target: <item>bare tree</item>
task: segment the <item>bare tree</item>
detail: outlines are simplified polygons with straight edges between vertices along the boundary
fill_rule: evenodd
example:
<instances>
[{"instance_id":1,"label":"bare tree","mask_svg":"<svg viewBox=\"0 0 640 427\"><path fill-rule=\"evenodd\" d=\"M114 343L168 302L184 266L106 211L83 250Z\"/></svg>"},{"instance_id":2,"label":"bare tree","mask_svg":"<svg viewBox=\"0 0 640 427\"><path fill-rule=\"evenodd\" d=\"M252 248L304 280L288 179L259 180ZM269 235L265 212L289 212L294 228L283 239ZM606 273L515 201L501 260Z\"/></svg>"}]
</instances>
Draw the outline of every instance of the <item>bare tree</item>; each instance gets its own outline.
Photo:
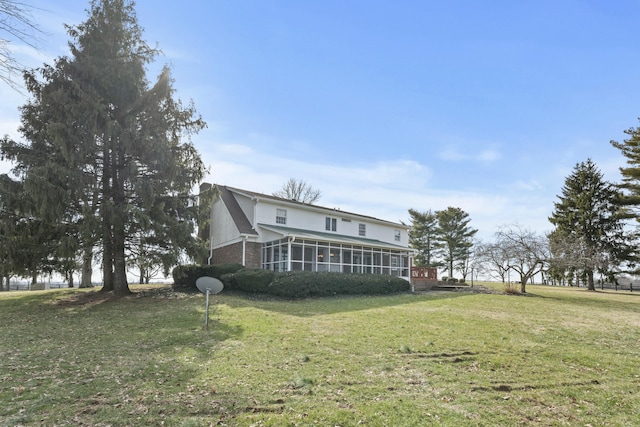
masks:
<instances>
[{"instance_id":1,"label":"bare tree","mask_svg":"<svg viewBox=\"0 0 640 427\"><path fill-rule=\"evenodd\" d=\"M273 196L304 203L311 204L320 199L321 195L320 190L315 189L308 184L303 180L298 180L294 178L289 178L289 180L284 184L280 190L273 193Z\"/></svg>"},{"instance_id":2,"label":"bare tree","mask_svg":"<svg viewBox=\"0 0 640 427\"><path fill-rule=\"evenodd\" d=\"M506 282L507 274L509 270L510 261L510 254L497 243L488 243L486 244L482 244L477 250L477 256L481 259L481 263L490 275L499 278L504 283Z\"/></svg>"},{"instance_id":3,"label":"bare tree","mask_svg":"<svg viewBox=\"0 0 640 427\"><path fill-rule=\"evenodd\" d=\"M16 57L11 48L11 42L16 40L29 46L35 48L38 39L39 29L32 19L29 6L24 1L6 0L0 0L0 80L17 90L19 86L16 77L21 78L25 67Z\"/></svg>"},{"instance_id":4,"label":"bare tree","mask_svg":"<svg viewBox=\"0 0 640 427\"><path fill-rule=\"evenodd\" d=\"M550 258L548 241L547 237L538 234L528 229L524 229L518 225L511 225L509 226L503 226L496 234L496 243L504 252L509 254L507 267L520 275L521 292L526 294L526 284L537 274L543 272L547 263Z\"/></svg>"},{"instance_id":5,"label":"bare tree","mask_svg":"<svg viewBox=\"0 0 640 427\"><path fill-rule=\"evenodd\" d=\"M463 279L467 281L467 276L471 276L471 282L473 285L474 277L484 270L484 262L482 250L483 246L482 242L474 238L472 242L473 245L467 252L465 257L460 260L458 267Z\"/></svg>"}]
</instances>

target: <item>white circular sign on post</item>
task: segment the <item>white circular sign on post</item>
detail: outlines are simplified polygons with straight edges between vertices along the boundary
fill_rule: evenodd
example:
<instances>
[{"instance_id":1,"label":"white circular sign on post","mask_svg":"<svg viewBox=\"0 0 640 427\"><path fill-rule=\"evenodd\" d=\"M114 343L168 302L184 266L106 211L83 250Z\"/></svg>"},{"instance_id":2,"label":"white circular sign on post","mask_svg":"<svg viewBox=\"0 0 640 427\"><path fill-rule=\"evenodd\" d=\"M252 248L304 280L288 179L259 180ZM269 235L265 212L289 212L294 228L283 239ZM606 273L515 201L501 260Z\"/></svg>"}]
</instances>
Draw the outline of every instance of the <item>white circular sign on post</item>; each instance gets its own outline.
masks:
<instances>
[{"instance_id":1,"label":"white circular sign on post","mask_svg":"<svg viewBox=\"0 0 640 427\"><path fill-rule=\"evenodd\" d=\"M196 286L201 292L206 294L208 289L210 294L215 294L220 293L223 289L223 283L219 280L215 278L207 276L203 276L196 280Z\"/></svg>"},{"instance_id":2,"label":"white circular sign on post","mask_svg":"<svg viewBox=\"0 0 640 427\"><path fill-rule=\"evenodd\" d=\"M217 294L223 290L223 283L219 280L215 278L207 276L203 276L196 280L196 285L199 290L206 295L205 316L205 325L208 329L209 317L209 294Z\"/></svg>"}]
</instances>

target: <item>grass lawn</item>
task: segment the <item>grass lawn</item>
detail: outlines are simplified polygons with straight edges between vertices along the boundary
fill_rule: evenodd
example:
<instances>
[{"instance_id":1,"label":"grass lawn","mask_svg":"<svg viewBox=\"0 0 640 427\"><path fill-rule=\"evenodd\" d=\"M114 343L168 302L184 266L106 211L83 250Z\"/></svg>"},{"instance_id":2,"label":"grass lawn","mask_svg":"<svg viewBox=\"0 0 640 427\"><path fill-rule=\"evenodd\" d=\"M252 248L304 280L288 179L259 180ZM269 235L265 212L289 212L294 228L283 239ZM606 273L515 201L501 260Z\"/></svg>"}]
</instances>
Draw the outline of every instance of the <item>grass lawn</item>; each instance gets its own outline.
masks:
<instances>
[{"instance_id":1,"label":"grass lawn","mask_svg":"<svg viewBox=\"0 0 640 427\"><path fill-rule=\"evenodd\" d=\"M135 295L119 299L109 299L94 291L65 290L0 293L0 426L158 426L311 426L407 426L430 425L457 426L633 426L640 425L640 293L591 292L581 289L528 286L529 296L445 292L374 297L329 298L298 301L266 300L226 294L215 295L209 328L204 329L204 295L173 294L168 288L133 287Z\"/></svg>"}]
</instances>

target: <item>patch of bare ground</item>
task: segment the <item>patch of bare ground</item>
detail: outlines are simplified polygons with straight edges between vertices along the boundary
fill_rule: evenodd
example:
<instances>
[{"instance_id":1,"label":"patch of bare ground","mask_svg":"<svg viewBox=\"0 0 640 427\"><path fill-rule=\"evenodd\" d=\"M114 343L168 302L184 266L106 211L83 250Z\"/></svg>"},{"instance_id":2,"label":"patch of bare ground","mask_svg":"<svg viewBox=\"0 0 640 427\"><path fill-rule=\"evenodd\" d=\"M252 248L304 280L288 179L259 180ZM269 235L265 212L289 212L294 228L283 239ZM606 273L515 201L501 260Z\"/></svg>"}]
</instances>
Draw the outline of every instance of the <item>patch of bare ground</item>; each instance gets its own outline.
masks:
<instances>
[{"instance_id":1,"label":"patch of bare ground","mask_svg":"<svg viewBox=\"0 0 640 427\"><path fill-rule=\"evenodd\" d=\"M55 300L54 305L63 306L92 306L122 299L123 298L145 298L168 299L176 299L188 297L189 294L174 291L170 286L157 286L152 285L148 286L137 287L132 290L130 294L122 297L116 296L110 292L102 292L99 290L75 293Z\"/></svg>"},{"instance_id":2,"label":"patch of bare ground","mask_svg":"<svg viewBox=\"0 0 640 427\"><path fill-rule=\"evenodd\" d=\"M456 288L451 291L454 292L471 293L482 294L505 294L505 292L499 291L485 286L479 285L475 285L473 286Z\"/></svg>"},{"instance_id":3,"label":"patch of bare ground","mask_svg":"<svg viewBox=\"0 0 640 427\"><path fill-rule=\"evenodd\" d=\"M485 294L496 294L505 295L505 292L494 289L481 285L476 285L472 286L467 286L453 287L446 289L419 290L416 290L415 293L433 294L434 293L449 293L453 292L462 293Z\"/></svg>"},{"instance_id":4,"label":"patch of bare ground","mask_svg":"<svg viewBox=\"0 0 640 427\"><path fill-rule=\"evenodd\" d=\"M85 292L77 293L57 299L53 303L54 305L61 306L94 306L118 299L119 298L110 293L105 293L98 291L91 291L89 292Z\"/></svg>"}]
</instances>

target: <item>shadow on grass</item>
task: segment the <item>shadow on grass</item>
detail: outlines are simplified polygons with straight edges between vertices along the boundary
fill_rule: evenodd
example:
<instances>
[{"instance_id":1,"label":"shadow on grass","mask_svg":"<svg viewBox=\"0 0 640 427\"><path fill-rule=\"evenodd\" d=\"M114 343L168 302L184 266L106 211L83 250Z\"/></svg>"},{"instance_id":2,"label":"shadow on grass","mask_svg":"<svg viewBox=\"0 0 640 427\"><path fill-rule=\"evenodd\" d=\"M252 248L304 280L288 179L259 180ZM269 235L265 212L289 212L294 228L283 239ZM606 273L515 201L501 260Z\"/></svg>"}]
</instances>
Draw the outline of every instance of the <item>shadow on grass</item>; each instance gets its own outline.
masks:
<instances>
[{"instance_id":1,"label":"shadow on grass","mask_svg":"<svg viewBox=\"0 0 640 427\"><path fill-rule=\"evenodd\" d=\"M563 291L562 293L556 294L552 292L544 292L536 296L556 302L565 304L604 309L610 308L619 311L627 311L635 314L640 313L640 299L635 297L640 297L640 293L636 293L594 290L596 291L591 291L584 288L576 288L560 289L552 287L548 289Z\"/></svg>"},{"instance_id":2,"label":"shadow on grass","mask_svg":"<svg viewBox=\"0 0 640 427\"><path fill-rule=\"evenodd\" d=\"M462 292L438 291L414 293L404 293L385 295L343 295L328 297L307 298L296 300L276 298L272 296L259 294L249 294L232 291L226 291L218 296L219 302L236 309L248 307L302 317L309 317L356 311L377 309L426 302L435 302L455 299L461 297L477 295L472 293Z\"/></svg>"},{"instance_id":3,"label":"shadow on grass","mask_svg":"<svg viewBox=\"0 0 640 427\"><path fill-rule=\"evenodd\" d=\"M489 386L475 386L471 387L470 391L475 392L504 392L525 391L530 390L551 389L555 390L559 388L591 387L600 385L600 381L596 379L591 380L567 382L534 385L530 384L514 385L502 383L502 382L493 384Z\"/></svg>"}]
</instances>

